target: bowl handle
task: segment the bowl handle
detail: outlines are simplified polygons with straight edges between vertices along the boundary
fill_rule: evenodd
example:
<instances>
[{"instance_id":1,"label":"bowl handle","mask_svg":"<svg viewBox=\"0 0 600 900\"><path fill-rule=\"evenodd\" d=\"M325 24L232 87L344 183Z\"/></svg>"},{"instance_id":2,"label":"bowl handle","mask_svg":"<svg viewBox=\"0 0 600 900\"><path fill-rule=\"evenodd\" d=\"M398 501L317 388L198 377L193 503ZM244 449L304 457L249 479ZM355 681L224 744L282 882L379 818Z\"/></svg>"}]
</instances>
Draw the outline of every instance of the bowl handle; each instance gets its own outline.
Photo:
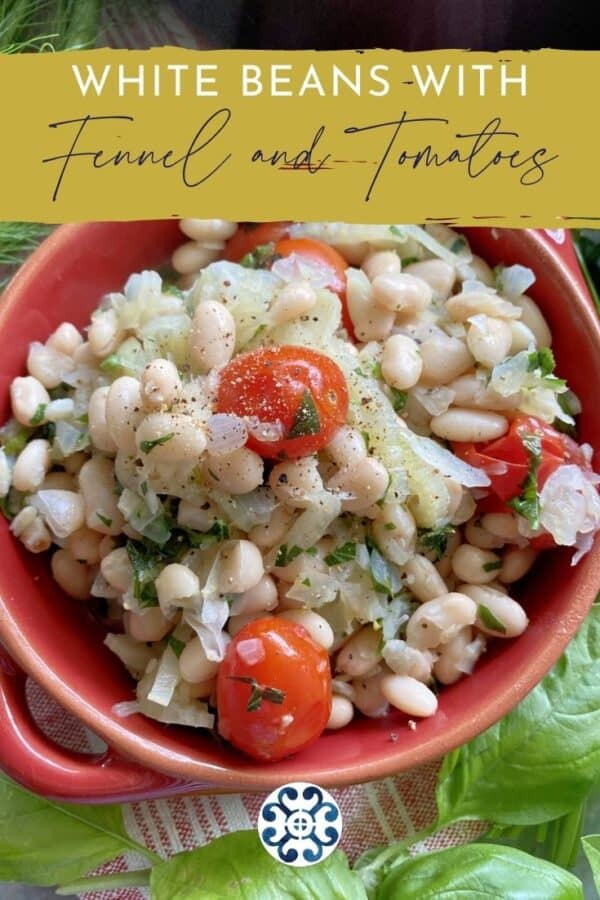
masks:
<instances>
[{"instance_id":1,"label":"bowl handle","mask_svg":"<svg viewBox=\"0 0 600 900\"><path fill-rule=\"evenodd\" d=\"M0 765L10 777L32 791L57 800L92 803L110 803L162 796L190 790L190 783L175 779L122 758L109 747L104 753L90 754L68 750L56 744L38 728L29 710L25 693L26 677L0 645Z\"/></svg>"}]
</instances>

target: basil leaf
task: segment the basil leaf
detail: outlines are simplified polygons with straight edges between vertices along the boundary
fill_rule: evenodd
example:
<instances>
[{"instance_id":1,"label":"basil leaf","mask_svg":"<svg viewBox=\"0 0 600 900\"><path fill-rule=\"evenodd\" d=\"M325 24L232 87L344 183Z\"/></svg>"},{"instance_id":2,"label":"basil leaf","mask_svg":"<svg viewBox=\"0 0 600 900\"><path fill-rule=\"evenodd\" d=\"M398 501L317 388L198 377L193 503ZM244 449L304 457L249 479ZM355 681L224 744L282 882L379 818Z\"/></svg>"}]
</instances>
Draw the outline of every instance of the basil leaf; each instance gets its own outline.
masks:
<instances>
[{"instance_id":1,"label":"basil leaf","mask_svg":"<svg viewBox=\"0 0 600 900\"><path fill-rule=\"evenodd\" d=\"M321 425L319 415L312 395L309 389L305 389L299 405L295 412L292 424L287 436L290 439L307 436L320 433Z\"/></svg>"},{"instance_id":2,"label":"basil leaf","mask_svg":"<svg viewBox=\"0 0 600 900\"><path fill-rule=\"evenodd\" d=\"M153 859L157 857L131 839L125 829L121 807L63 804L34 795L0 774L0 881L24 881L31 884L52 885L75 880L102 863L132 849Z\"/></svg>"},{"instance_id":3,"label":"basil leaf","mask_svg":"<svg viewBox=\"0 0 600 900\"><path fill-rule=\"evenodd\" d=\"M335 566L356 559L356 542L350 541L340 546L330 553L326 555L324 560L327 566Z\"/></svg>"},{"instance_id":4,"label":"basil leaf","mask_svg":"<svg viewBox=\"0 0 600 900\"><path fill-rule=\"evenodd\" d=\"M442 897L470 900L579 900L584 899L582 883L576 876L546 861L538 859L513 848L489 844L469 844L411 858L392 870L383 881L376 895L378 900L438 900Z\"/></svg>"},{"instance_id":5,"label":"basil leaf","mask_svg":"<svg viewBox=\"0 0 600 900\"><path fill-rule=\"evenodd\" d=\"M206 900L229 897L247 900L366 900L366 894L358 875L350 870L345 855L340 851L336 851L324 861L304 868L283 865L271 857L262 846L256 831L238 831L212 841L209 845L190 852L179 854L153 868L150 879L152 900Z\"/></svg>"},{"instance_id":6,"label":"basil leaf","mask_svg":"<svg viewBox=\"0 0 600 900\"><path fill-rule=\"evenodd\" d=\"M540 526L540 509L537 476L541 463L542 448L540 435L532 434L522 434L521 439L524 447L527 451L530 458L528 474L521 486L521 494L509 501L507 505L520 515L527 519L535 532Z\"/></svg>"},{"instance_id":7,"label":"basil leaf","mask_svg":"<svg viewBox=\"0 0 600 900\"><path fill-rule=\"evenodd\" d=\"M581 841L584 852L591 869L595 886L600 895L600 834L584 836Z\"/></svg>"},{"instance_id":8,"label":"basil leaf","mask_svg":"<svg viewBox=\"0 0 600 900\"><path fill-rule=\"evenodd\" d=\"M600 663L600 605L594 605L582 627L554 668L528 696L499 722L467 744L446 756L438 777L437 796L440 825L459 820L477 818L502 824L531 825L550 821L571 811L580 803L597 780L600 769Z\"/></svg>"}]
</instances>

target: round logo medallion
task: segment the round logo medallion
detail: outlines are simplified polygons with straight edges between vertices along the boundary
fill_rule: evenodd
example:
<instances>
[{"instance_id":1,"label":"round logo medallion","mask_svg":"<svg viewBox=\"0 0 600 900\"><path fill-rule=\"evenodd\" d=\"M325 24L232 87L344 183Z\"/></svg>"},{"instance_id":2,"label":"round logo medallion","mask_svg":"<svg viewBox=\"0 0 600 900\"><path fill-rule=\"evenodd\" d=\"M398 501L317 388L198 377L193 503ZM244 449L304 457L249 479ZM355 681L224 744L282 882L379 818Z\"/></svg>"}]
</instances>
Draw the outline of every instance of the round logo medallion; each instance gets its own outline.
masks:
<instances>
[{"instance_id":1,"label":"round logo medallion","mask_svg":"<svg viewBox=\"0 0 600 900\"><path fill-rule=\"evenodd\" d=\"M328 857L338 845L342 830L342 817L337 803L327 791L315 784L300 782L293 782L279 787L266 798L260 810L257 827L261 842L271 856L282 863L297 867L310 866Z\"/></svg>"}]
</instances>

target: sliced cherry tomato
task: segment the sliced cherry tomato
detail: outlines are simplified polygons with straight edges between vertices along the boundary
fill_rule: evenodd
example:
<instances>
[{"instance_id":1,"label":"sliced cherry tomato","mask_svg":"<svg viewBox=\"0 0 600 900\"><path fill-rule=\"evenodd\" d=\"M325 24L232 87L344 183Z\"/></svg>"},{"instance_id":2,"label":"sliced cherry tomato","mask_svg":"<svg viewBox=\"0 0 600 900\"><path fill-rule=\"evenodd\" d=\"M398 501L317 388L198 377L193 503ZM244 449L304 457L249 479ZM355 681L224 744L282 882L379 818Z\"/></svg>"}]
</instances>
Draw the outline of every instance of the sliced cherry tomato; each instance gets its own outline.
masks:
<instances>
[{"instance_id":1,"label":"sliced cherry tomato","mask_svg":"<svg viewBox=\"0 0 600 900\"><path fill-rule=\"evenodd\" d=\"M259 246L271 243L276 243L288 234L291 222L267 222L265 223L240 223L237 231L226 243L223 256L226 260L238 262L247 254Z\"/></svg>"},{"instance_id":2,"label":"sliced cherry tomato","mask_svg":"<svg viewBox=\"0 0 600 900\"><path fill-rule=\"evenodd\" d=\"M275 254L280 257L287 257L294 253L331 271L331 277L326 287L339 297L342 307L342 323L352 341L355 337L352 321L349 315L346 297L346 278L345 271L348 267L348 263L342 255L332 247L318 240L307 238L292 239L284 238L275 244Z\"/></svg>"},{"instance_id":3,"label":"sliced cherry tomato","mask_svg":"<svg viewBox=\"0 0 600 900\"><path fill-rule=\"evenodd\" d=\"M279 760L302 749L315 741L324 729L331 711L331 675L327 651L315 642L303 627L293 622L273 617L265 617L249 623L231 641L218 671L217 690L218 730L223 737L252 758L267 761Z\"/></svg>"},{"instance_id":4,"label":"sliced cherry tomato","mask_svg":"<svg viewBox=\"0 0 600 900\"><path fill-rule=\"evenodd\" d=\"M217 396L217 408L220 413L232 413L240 417L257 417L261 423L281 424L282 438L275 441L262 441L250 434L247 445L266 458L295 458L311 454L323 448L346 419L348 408L348 392L344 377L338 366L328 357L311 349L286 345L259 349L236 356L221 372Z\"/></svg>"}]
</instances>

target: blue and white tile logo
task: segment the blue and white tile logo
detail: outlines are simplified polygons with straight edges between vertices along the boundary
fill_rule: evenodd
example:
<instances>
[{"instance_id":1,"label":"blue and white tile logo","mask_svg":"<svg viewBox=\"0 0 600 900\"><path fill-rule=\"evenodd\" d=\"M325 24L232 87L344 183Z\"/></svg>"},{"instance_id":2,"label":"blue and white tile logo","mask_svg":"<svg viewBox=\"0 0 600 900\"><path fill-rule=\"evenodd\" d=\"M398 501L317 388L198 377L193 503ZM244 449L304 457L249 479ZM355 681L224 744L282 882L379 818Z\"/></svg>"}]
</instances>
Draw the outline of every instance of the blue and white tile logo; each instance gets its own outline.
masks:
<instances>
[{"instance_id":1,"label":"blue and white tile logo","mask_svg":"<svg viewBox=\"0 0 600 900\"><path fill-rule=\"evenodd\" d=\"M257 827L261 842L271 856L282 863L296 867L307 867L325 859L337 848L342 832L342 817L339 807L329 792L315 784L300 782L293 782L279 787L267 797L260 810Z\"/></svg>"}]
</instances>

